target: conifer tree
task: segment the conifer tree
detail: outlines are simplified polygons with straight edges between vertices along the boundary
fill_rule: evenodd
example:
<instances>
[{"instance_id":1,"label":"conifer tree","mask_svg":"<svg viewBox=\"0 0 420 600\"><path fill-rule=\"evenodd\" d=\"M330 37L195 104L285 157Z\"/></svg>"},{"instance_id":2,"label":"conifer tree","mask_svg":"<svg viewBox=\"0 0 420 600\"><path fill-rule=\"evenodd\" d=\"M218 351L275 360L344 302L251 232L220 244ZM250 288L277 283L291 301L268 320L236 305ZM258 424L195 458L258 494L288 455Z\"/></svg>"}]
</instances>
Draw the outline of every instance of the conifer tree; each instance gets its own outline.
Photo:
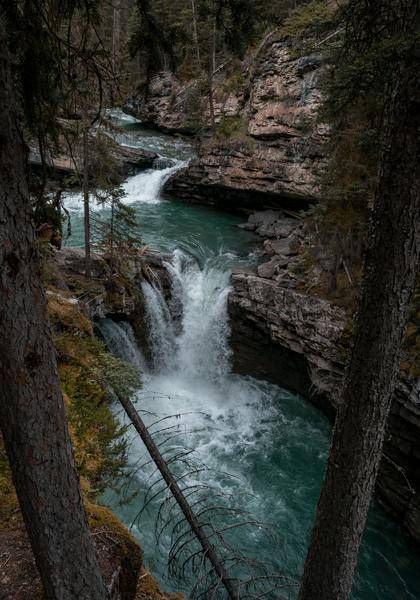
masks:
<instances>
[{"instance_id":1,"label":"conifer tree","mask_svg":"<svg viewBox=\"0 0 420 600\"><path fill-rule=\"evenodd\" d=\"M418 0L404 0L397 3L351 0L341 13L346 29L346 42L337 69L344 68L351 77L347 81L347 91L355 73L363 76L358 85L367 83L370 77L384 77L384 110L382 118L381 151L360 302L349 363L345 376L330 452L299 596L300 600L346 600L350 595L360 545L381 456L381 451L399 365L399 355L420 258L420 176L418 168L420 157L420 94L418 74L420 66L418 40L420 7Z\"/></svg>"}]
</instances>

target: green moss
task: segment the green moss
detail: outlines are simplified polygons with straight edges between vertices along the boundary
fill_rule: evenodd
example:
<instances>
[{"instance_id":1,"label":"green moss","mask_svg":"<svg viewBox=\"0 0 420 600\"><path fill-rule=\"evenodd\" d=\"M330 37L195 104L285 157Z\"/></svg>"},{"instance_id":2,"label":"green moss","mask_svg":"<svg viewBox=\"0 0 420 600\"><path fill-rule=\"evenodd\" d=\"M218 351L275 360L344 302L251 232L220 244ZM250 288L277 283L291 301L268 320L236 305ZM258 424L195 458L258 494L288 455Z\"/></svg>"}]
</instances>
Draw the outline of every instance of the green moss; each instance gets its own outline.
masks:
<instances>
[{"instance_id":1,"label":"green moss","mask_svg":"<svg viewBox=\"0 0 420 600\"><path fill-rule=\"evenodd\" d=\"M79 474L84 478L91 497L99 494L107 487L111 487L123 473L126 462L126 443L123 437L125 429L118 424L108 404L109 386L116 385L119 376L125 381L127 377L134 377L128 365L125 371L123 362L118 360L118 365L114 365L114 358L106 352L102 343L97 339L68 332L56 336L55 343L59 360L59 373L66 400L69 422ZM134 378L131 388L125 391L130 392L134 384Z\"/></svg>"},{"instance_id":2,"label":"green moss","mask_svg":"<svg viewBox=\"0 0 420 600\"><path fill-rule=\"evenodd\" d=\"M85 317L76 304L62 296L57 294L48 296L48 309L50 320L53 326L54 327L61 330L67 330L93 336L93 330L91 322Z\"/></svg>"},{"instance_id":3,"label":"green moss","mask_svg":"<svg viewBox=\"0 0 420 600\"><path fill-rule=\"evenodd\" d=\"M120 552L122 559L127 558L141 564L143 557L143 552L134 538L131 534L112 512L107 508L85 501L85 509L87 514L89 526L94 535L99 531L103 534L107 534L111 535L113 542L119 546Z\"/></svg>"}]
</instances>

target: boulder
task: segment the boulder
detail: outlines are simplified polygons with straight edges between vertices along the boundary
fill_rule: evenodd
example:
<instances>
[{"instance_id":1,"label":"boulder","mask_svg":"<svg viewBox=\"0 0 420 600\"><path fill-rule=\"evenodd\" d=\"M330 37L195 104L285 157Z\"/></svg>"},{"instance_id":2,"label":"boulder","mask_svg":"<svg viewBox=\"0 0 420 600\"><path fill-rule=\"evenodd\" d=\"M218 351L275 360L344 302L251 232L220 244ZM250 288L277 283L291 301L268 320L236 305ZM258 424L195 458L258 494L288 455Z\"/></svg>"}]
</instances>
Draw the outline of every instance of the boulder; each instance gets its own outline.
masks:
<instances>
[{"instance_id":1,"label":"boulder","mask_svg":"<svg viewBox=\"0 0 420 600\"><path fill-rule=\"evenodd\" d=\"M276 255L285 256L292 256L297 254L296 242L294 238L286 238L279 240L266 240L264 243L264 249L266 253L270 256Z\"/></svg>"},{"instance_id":2,"label":"boulder","mask_svg":"<svg viewBox=\"0 0 420 600\"><path fill-rule=\"evenodd\" d=\"M274 257L269 261L258 266L257 271L259 277L271 279L276 275L278 275L281 269L287 266L288 262L288 259L283 259L278 257Z\"/></svg>"}]
</instances>

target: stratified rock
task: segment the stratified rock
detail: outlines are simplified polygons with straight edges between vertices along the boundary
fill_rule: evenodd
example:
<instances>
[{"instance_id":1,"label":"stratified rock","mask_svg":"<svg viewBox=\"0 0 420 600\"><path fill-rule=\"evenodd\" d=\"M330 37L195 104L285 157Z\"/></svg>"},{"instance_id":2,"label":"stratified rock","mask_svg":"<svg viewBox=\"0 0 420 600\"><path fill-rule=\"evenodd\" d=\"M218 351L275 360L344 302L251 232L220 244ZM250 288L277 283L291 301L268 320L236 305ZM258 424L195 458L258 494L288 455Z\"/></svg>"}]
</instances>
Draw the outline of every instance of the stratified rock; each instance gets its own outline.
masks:
<instances>
[{"instance_id":1,"label":"stratified rock","mask_svg":"<svg viewBox=\"0 0 420 600\"><path fill-rule=\"evenodd\" d=\"M254 78L249 106L250 120L248 130L253 137L267 140L285 137L300 137L309 130L314 130L314 120L321 101L321 93L319 87L319 75L322 70L322 61L320 57L309 56L296 59L292 55L288 46L282 41L273 41L267 49Z\"/></svg>"},{"instance_id":2,"label":"stratified rock","mask_svg":"<svg viewBox=\"0 0 420 600\"><path fill-rule=\"evenodd\" d=\"M347 317L345 311L326 300L297 291L292 288L296 283L287 271L282 269L276 277L277 256L258 268L258 275L246 272L235 272L232 277L232 291L229 297L229 309L231 328L231 344L234 351L234 369L238 372L264 378L290 388L309 398L332 417L338 407L339 395L348 348L344 333ZM406 528L414 538L420 541L420 380L411 379L401 373L396 387L381 464L376 486L378 499Z\"/></svg>"},{"instance_id":3,"label":"stratified rock","mask_svg":"<svg viewBox=\"0 0 420 600\"><path fill-rule=\"evenodd\" d=\"M256 65L249 84L249 98L240 114L248 133L223 140L213 139L202 144L198 151L198 158L186 169L177 173L166 185L167 191L186 201L208 203L230 209L240 206L263 207L281 207L287 203L291 207L302 207L317 200L320 194L319 176L326 164L326 153L324 143L328 134L328 127L318 124L316 116L321 100L319 79L324 68L321 58L314 56L295 58L287 41L269 37L256 60Z\"/></svg>"}]
</instances>

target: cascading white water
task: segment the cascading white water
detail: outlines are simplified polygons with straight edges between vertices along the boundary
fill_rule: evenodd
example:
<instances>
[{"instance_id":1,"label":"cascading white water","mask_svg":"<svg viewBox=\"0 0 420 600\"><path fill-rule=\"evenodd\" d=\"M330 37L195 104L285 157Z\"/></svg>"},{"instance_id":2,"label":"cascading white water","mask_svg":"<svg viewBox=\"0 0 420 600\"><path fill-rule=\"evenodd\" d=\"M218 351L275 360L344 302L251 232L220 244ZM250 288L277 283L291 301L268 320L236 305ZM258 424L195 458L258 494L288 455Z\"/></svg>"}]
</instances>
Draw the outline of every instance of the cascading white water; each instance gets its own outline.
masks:
<instances>
[{"instance_id":1,"label":"cascading white water","mask_svg":"<svg viewBox=\"0 0 420 600\"><path fill-rule=\"evenodd\" d=\"M161 192L164 185L169 178L179 170L186 166L186 161L175 160L171 166L163 168L159 168L159 164L154 168L139 172L137 175L130 177L123 183L122 188L125 195L122 200L125 204L130 205L137 202L149 204L158 204L161 200ZM72 213L81 213L83 210L83 196L81 192L66 192L63 196L64 206ZM92 195L90 199L90 210L95 212L103 209L103 205L99 204Z\"/></svg>"},{"instance_id":2,"label":"cascading white water","mask_svg":"<svg viewBox=\"0 0 420 600\"><path fill-rule=\"evenodd\" d=\"M118 323L108 318L105 318L98 321L97 326L109 350L116 356L132 364L140 370L138 371L144 371L146 367L146 362L141 352L136 343L133 331L129 324L122 321Z\"/></svg>"},{"instance_id":3,"label":"cascading white water","mask_svg":"<svg viewBox=\"0 0 420 600\"><path fill-rule=\"evenodd\" d=\"M123 188L125 195L123 202L127 204L131 204L138 202L153 204L158 204L161 200L161 190L168 179L180 169L186 166L187 162L177 160L174 165L162 169L158 168L150 169L140 172L136 175L130 178L123 184Z\"/></svg>"},{"instance_id":4,"label":"cascading white water","mask_svg":"<svg viewBox=\"0 0 420 600\"><path fill-rule=\"evenodd\" d=\"M144 281L142 288L145 299L150 335L153 348L155 370L160 373L181 372L188 378L219 381L228 374L230 366L229 359L231 354L228 342L229 329L227 311L227 299L229 291L229 270L207 261L201 270L196 261L180 250L175 250L172 262L165 264L172 277L172 311L167 305L161 291L156 287ZM180 323L174 323L174 316L179 319Z\"/></svg>"},{"instance_id":5,"label":"cascading white water","mask_svg":"<svg viewBox=\"0 0 420 600\"><path fill-rule=\"evenodd\" d=\"M175 341L175 333L173 328L173 324L170 312L162 293L158 288L147 283L142 282L142 290L146 308L146 321L148 326L149 336L149 341L152 351L152 366L155 371L163 370L170 371L174 364L176 346Z\"/></svg>"}]
</instances>

